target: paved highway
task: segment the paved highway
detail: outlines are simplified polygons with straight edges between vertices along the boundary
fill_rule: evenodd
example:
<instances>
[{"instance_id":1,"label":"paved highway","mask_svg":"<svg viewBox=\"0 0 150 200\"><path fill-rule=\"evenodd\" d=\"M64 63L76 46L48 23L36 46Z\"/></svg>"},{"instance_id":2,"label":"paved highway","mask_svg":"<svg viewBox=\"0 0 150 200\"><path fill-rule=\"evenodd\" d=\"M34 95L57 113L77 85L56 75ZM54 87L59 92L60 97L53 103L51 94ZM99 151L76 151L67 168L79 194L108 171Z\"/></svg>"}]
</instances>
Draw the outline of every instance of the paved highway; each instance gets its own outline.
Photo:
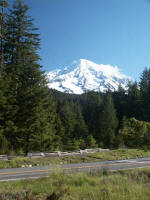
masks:
<instances>
[{"instance_id":1,"label":"paved highway","mask_svg":"<svg viewBox=\"0 0 150 200\"><path fill-rule=\"evenodd\" d=\"M146 168L150 167L150 158L144 158L138 159L140 158L136 159L123 160L113 161L109 161L97 162L89 163L71 164L50 166L40 167L21 168L1 169L0 170L0 181L17 180L29 178L38 178L43 176L47 176L51 173L58 169L60 169L64 171L66 173L85 172L87 172L99 170L121 170L139 168Z\"/></svg>"}]
</instances>

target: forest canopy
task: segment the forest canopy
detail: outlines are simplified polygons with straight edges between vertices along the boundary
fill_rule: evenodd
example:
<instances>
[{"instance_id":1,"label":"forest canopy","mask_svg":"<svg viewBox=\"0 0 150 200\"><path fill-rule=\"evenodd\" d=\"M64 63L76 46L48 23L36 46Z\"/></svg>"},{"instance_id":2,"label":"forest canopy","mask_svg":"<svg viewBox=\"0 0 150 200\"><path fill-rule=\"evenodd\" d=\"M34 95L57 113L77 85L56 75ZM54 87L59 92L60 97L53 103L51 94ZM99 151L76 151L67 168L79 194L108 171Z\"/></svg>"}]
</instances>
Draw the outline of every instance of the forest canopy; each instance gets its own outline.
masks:
<instances>
[{"instance_id":1,"label":"forest canopy","mask_svg":"<svg viewBox=\"0 0 150 200\"><path fill-rule=\"evenodd\" d=\"M98 147L105 148L115 148L121 146L144 148L150 148L150 69L146 68L142 74L139 83L133 82L128 84L128 89L126 92L120 85L117 91L113 92L109 91L105 93L95 92L91 91L80 95L65 94L48 88L47 83L46 75L39 63L40 59L38 52L40 45L40 36L37 29L34 25L34 20L28 14L29 7L20 0L16 0L10 8L6 0L0 0L0 5L1 9L0 16L0 26L1 30L0 37L0 153L8 153L12 152L19 153L26 153L30 151L68 150Z\"/></svg>"}]
</instances>

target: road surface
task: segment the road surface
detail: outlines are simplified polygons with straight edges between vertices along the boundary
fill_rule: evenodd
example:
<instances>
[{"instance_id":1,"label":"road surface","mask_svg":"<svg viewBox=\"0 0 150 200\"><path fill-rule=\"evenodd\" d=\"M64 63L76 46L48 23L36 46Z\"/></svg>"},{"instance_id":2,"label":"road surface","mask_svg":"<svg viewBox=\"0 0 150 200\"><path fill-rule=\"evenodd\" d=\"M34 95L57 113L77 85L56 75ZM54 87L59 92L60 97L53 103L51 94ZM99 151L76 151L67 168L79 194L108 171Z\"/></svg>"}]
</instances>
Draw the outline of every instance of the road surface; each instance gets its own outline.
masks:
<instances>
[{"instance_id":1,"label":"road surface","mask_svg":"<svg viewBox=\"0 0 150 200\"><path fill-rule=\"evenodd\" d=\"M56 170L58 170L60 169L64 171L64 173L69 173L84 172L88 172L100 170L122 170L129 169L142 168L146 168L150 167L150 158L140 158L136 159L123 160L113 161L105 161L101 162L85 163L74 164L56 165L39 167L21 168L1 169L0 170L0 181L18 180L30 178L39 178L44 176L48 176L48 175Z\"/></svg>"}]
</instances>

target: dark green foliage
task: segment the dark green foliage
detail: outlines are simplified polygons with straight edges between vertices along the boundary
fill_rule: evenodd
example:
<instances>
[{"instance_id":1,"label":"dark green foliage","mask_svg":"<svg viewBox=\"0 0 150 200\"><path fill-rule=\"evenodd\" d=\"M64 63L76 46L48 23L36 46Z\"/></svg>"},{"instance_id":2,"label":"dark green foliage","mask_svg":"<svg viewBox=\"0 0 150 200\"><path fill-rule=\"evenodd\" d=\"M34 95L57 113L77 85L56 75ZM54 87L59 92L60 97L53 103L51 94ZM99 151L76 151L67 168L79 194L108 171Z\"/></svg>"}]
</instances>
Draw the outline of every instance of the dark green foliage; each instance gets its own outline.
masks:
<instances>
[{"instance_id":1,"label":"dark green foliage","mask_svg":"<svg viewBox=\"0 0 150 200\"><path fill-rule=\"evenodd\" d=\"M129 83L128 87L128 91L124 90L120 85L118 91L102 93L94 92L88 92L82 95L76 95L66 94L53 90L48 89L45 73L41 69L39 62L40 58L38 52L40 45L40 41L38 31L34 26L32 18L28 16L28 6L23 4L22 0L16 0L8 11L6 1L0 0L0 26L1 30L0 37L0 116L0 152L5 153L10 151L15 152L43 151L56 150L74 150L88 148L94 148L98 146L103 147L117 147L123 144L134 147L140 147L144 146L149 148L150 137L148 125L143 122L135 120L128 120L128 118L134 117L139 120L150 122L150 70L145 69L141 77L140 88L137 83Z\"/></svg>"},{"instance_id":2,"label":"dark green foliage","mask_svg":"<svg viewBox=\"0 0 150 200\"><path fill-rule=\"evenodd\" d=\"M79 108L78 104L80 104L80 111L82 115L80 122L82 118L88 128L88 138L92 137L96 142L94 145L95 147L97 142L101 147L110 147L114 146L117 147L126 145L129 146L140 147L145 146L149 148L149 134L144 132L144 129L139 127L139 132L141 135L144 134L143 142L138 138L134 137L133 141L130 141L129 136L126 140L121 133L120 135L120 129L123 130L126 122L128 121L128 118L134 117L139 120L144 121L149 121L150 112L149 109L150 102L149 97L150 92L149 91L149 70L147 69L143 72L139 88L136 82L131 83L130 81L128 84L128 91L124 90L120 85L118 91L111 93L108 92L105 94L93 92L86 93L80 96L76 95L65 94L53 91L54 96L59 105L61 100L65 100L67 105L72 107L72 111L70 113L75 111L72 105L78 110ZM80 139L83 141L84 137L79 138L81 134L79 129L76 128L76 120L74 114L74 124L75 132L71 133L69 139L69 143L65 146L74 145L75 149L85 145L80 145ZM84 140L86 147L90 146L87 139ZM76 136L77 138L79 139L75 140ZM72 136L74 139L73 141ZM68 121L71 122L71 120Z\"/></svg>"},{"instance_id":3,"label":"dark green foliage","mask_svg":"<svg viewBox=\"0 0 150 200\"><path fill-rule=\"evenodd\" d=\"M8 153L8 143L6 138L2 135L0 135L0 148L1 146L0 152L1 154L5 154Z\"/></svg>"},{"instance_id":4,"label":"dark green foliage","mask_svg":"<svg viewBox=\"0 0 150 200\"><path fill-rule=\"evenodd\" d=\"M13 94L13 98L16 99L16 108L18 106L16 123L17 129L14 138L16 145L9 139L14 148L23 148L25 152L33 149L38 150L40 145L38 141L39 141L39 130L41 134L41 127L44 132L46 125L40 120L44 119L43 101L44 97L43 95L44 85L44 74L40 69L41 67L38 63L39 58L37 54L37 51L39 47L39 41L38 34L33 33L35 29L33 26L32 20L27 15L28 7L21 2L23 1L17 0L13 5L13 9L9 11L11 12L7 20L9 39L6 45L9 53L10 60L7 64L6 72L11 77L11 82ZM11 134L7 132L7 137L11 139L13 130ZM33 142L36 140L37 143ZM13 29L10 27L14 27Z\"/></svg>"},{"instance_id":5,"label":"dark green foliage","mask_svg":"<svg viewBox=\"0 0 150 200\"><path fill-rule=\"evenodd\" d=\"M86 144L87 148L95 148L99 146L97 144L96 141L92 135L88 135L85 141L86 141Z\"/></svg>"},{"instance_id":6,"label":"dark green foliage","mask_svg":"<svg viewBox=\"0 0 150 200\"><path fill-rule=\"evenodd\" d=\"M135 83L129 83L128 86L127 104L126 108L127 110L127 115L125 115L129 118L134 117L137 119L141 119L141 97L140 90L139 90L137 82L133 82Z\"/></svg>"},{"instance_id":7,"label":"dark green foliage","mask_svg":"<svg viewBox=\"0 0 150 200\"><path fill-rule=\"evenodd\" d=\"M136 120L135 118L132 118L128 120L124 120L122 129L120 129L119 134L123 137L125 145L131 147L137 148L141 147L140 148L145 146L150 147L150 123Z\"/></svg>"},{"instance_id":8,"label":"dark green foliage","mask_svg":"<svg viewBox=\"0 0 150 200\"><path fill-rule=\"evenodd\" d=\"M112 97L110 93L107 93L104 97L102 106L99 114L99 118L97 122L97 127L96 125L97 132L96 136L98 143L104 144L102 145L105 147L109 147L113 146L116 132L118 124L118 121L116 116L116 112L114 106Z\"/></svg>"},{"instance_id":9,"label":"dark green foliage","mask_svg":"<svg viewBox=\"0 0 150 200\"><path fill-rule=\"evenodd\" d=\"M142 119L145 121L150 121L150 69L148 69L146 68L143 72L141 76L140 84L141 100L141 105L142 113L141 111Z\"/></svg>"},{"instance_id":10,"label":"dark green foliage","mask_svg":"<svg viewBox=\"0 0 150 200\"><path fill-rule=\"evenodd\" d=\"M1 8L0 13L0 73L2 73L4 69L3 70L5 60L4 59L4 47L6 40L6 36L7 30L5 26L6 19L5 8L9 7L8 6L8 5L7 1L3 0L0 0L0 10Z\"/></svg>"},{"instance_id":11,"label":"dark green foliage","mask_svg":"<svg viewBox=\"0 0 150 200\"><path fill-rule=\"evenodd\" d=\"M114 102L115 107L117 112L117 116L119 120L121 120L123 116L127 114L127 109L126 111L127 103L127 96L126 92L121 86L120 84L119 87L117 91L116 91L112 94Z\"/></svg>"},{"instance_id":12,"label":"dark green foliage","mask_svg":"<svg viewBox=\"0 0 150 200\"><path fill-rule=\"evenodd\" d=\"M4 96L2 99L5 104L3 107L1 105L1 112L3 109L3 120L1 116L3 126L2 135L8 140L9 148L10 149L18 150L22 149L26 152L36 150L34 151L39 151L43 149L49 149L51 144L54 137L55 132L53 132L54 126L52 121L53 119L51 115L49 115L50 101L53 105L53 99L47 97L50 97L49 92L46 85L46 79L44 74L45 73L41 71L41 67L39 63L39 57L37 52L39 48L39 35L34 32L38 30L33 26L33 20L27 16L28 6L24 5L21 0L17 0L13 5L13 8L10 10L5 23L5 27L7 28L7 39L4 46L5 53L4 58L8 57L9 59L5 60L4 72L6 77L9 77L9 82L8 87L5 86L3 93L0 94ZM7 94L6 102L5 101L5 94ZM56 109L55 107L52 108Z\"/></svg>"},{"instance_id":13,"label":"dark green foliage","mask_svg":"<svg viewBox=\"0 0 150 200\"><path fill-rule=\"evenodd\" d=\"M58 109L58 113L60 117L61 123L63 127L63 133L61 134L62 140L62 149L64 148L69 150L74 149L85 148L86 144L85 143L85 139L87 138L88 134L88 129L83 118L80 105L77 103L75 104L72 102L69 103L67 100L63 100L62 102L59 102Z\"/></svg>"},{"instance_id":14,"label":"dark green foliage","mask_svg":"<svg viewBox=\"0 0 150 200\"><path fill-rule=\"evenodd\" d=\"M90 93L86 93L81 96L81 104L83 108L83 114L85 121L87 124L90 132L96 133L95 132L95 126L97 122L97 120L99 116L99 110L102 103L102 94L95 92L88 92Z\"/></svg>"}]
</instances>

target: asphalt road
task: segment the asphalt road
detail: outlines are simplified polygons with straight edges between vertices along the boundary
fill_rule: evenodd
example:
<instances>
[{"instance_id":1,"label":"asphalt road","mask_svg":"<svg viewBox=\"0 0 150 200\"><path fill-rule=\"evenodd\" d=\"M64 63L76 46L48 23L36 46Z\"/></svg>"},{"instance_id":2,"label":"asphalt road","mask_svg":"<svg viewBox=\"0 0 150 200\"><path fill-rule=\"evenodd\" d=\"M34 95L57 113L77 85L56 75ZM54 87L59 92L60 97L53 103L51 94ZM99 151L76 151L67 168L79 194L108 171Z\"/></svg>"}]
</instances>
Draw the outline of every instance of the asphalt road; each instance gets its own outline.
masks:
<instances>
[{"instance_id":1,"label":"asphalt road","mask_svg":"<svg viewBox=\"0 0 150 200\"><path fill-rule=\"evenodd\" d=\"M65 173L89 172L100 170L121 170L139 168L146 168L150 167L150 158L139 158L137 159L121 160L115 161L111 161L97 162L89 163L71 164L50 166L40 167L21 168L1 169L0 170L0 181L17 180L31 178L37 178L45 176L49 176L48 175L56 170L62 169Z\"/></svg>"}]
</instances>

